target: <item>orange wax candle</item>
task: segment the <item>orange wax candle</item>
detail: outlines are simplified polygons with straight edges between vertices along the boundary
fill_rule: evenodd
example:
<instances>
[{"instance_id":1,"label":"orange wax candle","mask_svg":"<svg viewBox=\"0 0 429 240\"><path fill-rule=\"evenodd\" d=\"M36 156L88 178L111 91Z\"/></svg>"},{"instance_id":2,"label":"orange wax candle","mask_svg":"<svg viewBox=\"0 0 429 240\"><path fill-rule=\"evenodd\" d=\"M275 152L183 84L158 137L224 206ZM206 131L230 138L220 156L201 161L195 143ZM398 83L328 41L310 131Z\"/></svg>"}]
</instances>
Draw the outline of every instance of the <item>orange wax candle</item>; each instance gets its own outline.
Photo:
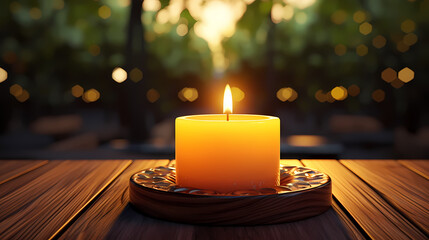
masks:
<instances>
[{"instance_id":1,"label":"orange wax candle","mask_svg":"<svg viewBox=\"0 0 429 240\"><path fill-rule=\"evenodd\" d=\"M176 182L180 186L214 190L220 192L230 192L236 190L256 189L275 186L279 184L280 136L280 121L277 117L257 115L228 114L228 121L226 114L214 114L210 115L197 115L180 117L176 118ZM233 112L231 107L229 112Z\"/></svg>"}]
</instances>

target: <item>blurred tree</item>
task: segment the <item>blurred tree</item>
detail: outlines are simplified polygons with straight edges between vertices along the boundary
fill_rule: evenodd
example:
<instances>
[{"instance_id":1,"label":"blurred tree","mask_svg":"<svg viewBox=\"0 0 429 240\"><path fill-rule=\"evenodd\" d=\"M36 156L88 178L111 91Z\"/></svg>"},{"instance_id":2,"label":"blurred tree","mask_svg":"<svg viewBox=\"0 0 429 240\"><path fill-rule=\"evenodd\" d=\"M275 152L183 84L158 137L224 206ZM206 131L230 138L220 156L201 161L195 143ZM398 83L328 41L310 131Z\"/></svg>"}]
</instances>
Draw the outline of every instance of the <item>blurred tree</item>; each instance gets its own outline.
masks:
<instances>
[{"instance_id":1,"label":"blurred tree","mask_svg":"<svg viewBox=\"0 0 429 240\"><path fill-rule=\"evenodd\" d=\"M238 83L248 82L242 90L254 91L252 98L267 99L261 109L293 107L303 112L323 112L335 108L351 112L366 112L383 115L387 122L404 121L410 122L406 116L423 118L428 100L426 95L429 73L426 66L426 58L429 48L425 41L428 36L428 22L429 0L415 1L392 1L288 0L256 1L248 0L226 1L144 0L142 14L140 1L112 0L84 1L44 0L22 1L9 0L0 2L0 67L8 71L8 80L0 84L3 92L7 92L13 84L18 84L29 93L27 98L10 95L2 97L12 101L13 106L30 105L37 109L62 109L72 103L81 106L112 106L118 101L116 91L124 91L120 96L125 102L128 122L134 126L150 124L155 121L158 115L167 114L182 104L176 94L184 87L206 86L220 70L222 77ZM329 92L336 86L344 86L346 90L351 85L357 85L360 92L356 95L349 93L344 100L335 100ZM73 96L71 88L78 84L86 91L93 88L99 91L101 97L93 102L79 96ZM277 90L283 87L292 87L298 95L294 101L281 102L275 99ZM120 84L111 79L112 70L122 65L128 73L128 79ZM407 66L414 74L410 81L401 79L398 73ZM387 81L381 78L382 72L389 67L395 71L394 79ZM160 96L153 104L148 101L146 94L149 89L154 89ZM373 94L376 89L382 89L386 96L382 99L374 100ZM201 95L192 105L199 105L206 94ZM144 136L148 133L143 129L139 136Z\"/></svg>"}]
</instances>

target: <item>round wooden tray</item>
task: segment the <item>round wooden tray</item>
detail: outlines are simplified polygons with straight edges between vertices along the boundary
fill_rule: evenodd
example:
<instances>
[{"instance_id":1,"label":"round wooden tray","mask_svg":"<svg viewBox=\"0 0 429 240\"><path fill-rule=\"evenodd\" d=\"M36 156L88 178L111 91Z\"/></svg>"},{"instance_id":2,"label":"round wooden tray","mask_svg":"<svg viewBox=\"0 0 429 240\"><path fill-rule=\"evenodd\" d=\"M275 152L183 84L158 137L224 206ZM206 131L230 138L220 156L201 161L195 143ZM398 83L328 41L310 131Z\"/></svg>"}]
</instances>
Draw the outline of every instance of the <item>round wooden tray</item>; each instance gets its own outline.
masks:
<instances>
[{"instance_id":1,"label":"round wooden tray","mask_svg":"<svg viewBox=\"0 0 429 240\"><path fill-rule=\"evenodd\" d=\"M321 214L331 206L331 181L328 175L313 169L297 166L280 166L280 185L275 187L256 190L240 190L228 193L218 193L214 191L190 188L175 185L175 168L169 167L159 167L142 170L132 175L130 181L130 202L139 210L147 215L172 221L196 224L219 225L255 225L280 223L294 221Z\"/></svg>"}]
</instances>

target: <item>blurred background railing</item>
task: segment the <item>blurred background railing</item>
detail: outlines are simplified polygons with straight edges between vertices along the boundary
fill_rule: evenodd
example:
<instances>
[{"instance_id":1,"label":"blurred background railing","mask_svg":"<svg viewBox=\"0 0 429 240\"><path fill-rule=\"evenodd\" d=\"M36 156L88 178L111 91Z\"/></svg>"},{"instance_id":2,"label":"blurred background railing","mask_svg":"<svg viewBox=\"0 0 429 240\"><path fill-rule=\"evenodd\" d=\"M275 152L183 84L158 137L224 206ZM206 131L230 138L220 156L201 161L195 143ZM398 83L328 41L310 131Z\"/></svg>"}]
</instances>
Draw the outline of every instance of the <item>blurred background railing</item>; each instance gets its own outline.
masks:
<instances>
[{"instance_id":1,"label":"blurred background railing","mask_svg":"<svg viewBox=\"0 0 429 240\"><path fill-rule=\"evenodd\" d=\"M235 113L254 113L280 116L282 124L282 158L429 158L428 70L427 65L428 47L429 0L378 1L360 0L275 0L271 1L229 0L52 0L0 1L0 158L85 158L174 157L174 118L184 114L221 113L223 89L227 82L232 86Z\"/></svg>"}]
</instances>

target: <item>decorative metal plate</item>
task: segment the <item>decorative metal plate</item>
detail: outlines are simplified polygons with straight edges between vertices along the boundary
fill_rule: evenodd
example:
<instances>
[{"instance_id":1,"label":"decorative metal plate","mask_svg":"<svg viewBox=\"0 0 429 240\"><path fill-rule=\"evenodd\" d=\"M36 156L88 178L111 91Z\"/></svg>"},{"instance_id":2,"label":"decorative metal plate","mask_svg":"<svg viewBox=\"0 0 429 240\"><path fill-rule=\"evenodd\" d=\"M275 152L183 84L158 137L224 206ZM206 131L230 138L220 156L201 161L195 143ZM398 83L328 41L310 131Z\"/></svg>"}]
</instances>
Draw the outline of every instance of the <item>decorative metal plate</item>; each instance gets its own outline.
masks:
<instances>
[{"instance_id":1,"label":"decorative metal plate","mask_svg":"<svg viewBox=\"0 0 429 240\"><path fill-rule=\"evenodd\" d=\"M175 180L176 172L174 167L162 166L143 170L132 175L131 180L133 183L146 188L167 192L197 195L222 196L251 196L264 195L281 194L295 192L312 189L322 186L330 181L329 176L316 170L299 166L284 166L280 165L280 185L272 188L264 188L255 190L251 189L249 190L245 189L227 193L220 193L213 190L199 189L176 185Z\"/></svg>"}]
</instances>

